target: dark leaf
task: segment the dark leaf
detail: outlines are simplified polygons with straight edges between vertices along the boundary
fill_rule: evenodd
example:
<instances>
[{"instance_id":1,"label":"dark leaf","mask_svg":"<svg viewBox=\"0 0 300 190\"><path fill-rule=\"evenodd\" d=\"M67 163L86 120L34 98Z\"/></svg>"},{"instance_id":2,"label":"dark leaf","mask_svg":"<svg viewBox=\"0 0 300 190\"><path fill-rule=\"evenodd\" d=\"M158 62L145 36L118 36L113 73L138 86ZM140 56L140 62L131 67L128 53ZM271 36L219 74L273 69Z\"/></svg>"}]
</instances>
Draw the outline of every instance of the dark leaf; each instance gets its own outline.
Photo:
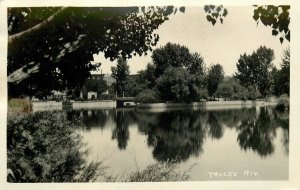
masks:
<instances>
[{"instance_id":1,"label":"dark leaf","mask_svg":"<svg viewBox=\"0 0 300 190\"><path fill-rule=\"evenodd\" d=\"M209 5L209 7L211 10L215 9L215 5Z\"/></svg>"},{"instance_id":2,"label":"dark leaf","mask_svg":"<svg viewBox=\"0 0 300 190\"><path fill-rule=\"evenodd\" d=\"M280 37L280 39L281 45L283 42L284 38L282 37Z\"/></svg>"},{"instance_id":3,"label":"dark leaf","mask_svg":"<svg viewBox=\"0 0 300 190\"><path fill-rule=\"evenodd\" d=\"M289 42L290 40L290 30L285 36L285 37Z\"/></svg>"},{"instance_id":4,"label":"dark leaf","mask_svg":"<svg viewBox=\"0 0 300 190\"><path fill-rule=\"evenodd\" d=\"M216 22L216 21L213 17L211 21L214 26Z\"/></svg>"},{"instance_id":5,"label":"dark leaf","mask_svg":"<svg viewBox=\"0 0 300 190\"><path fill-rule=\"evenodd\" d=\"M181 7L179 8L180 12L184 13L185 11L185 7Z\"/></svg>"},{"instance_id":6,"label":"dark leaf","mask_svg":"<svg viewBox=\"0 0 300 190\"><path fill-rule=\"evenodd\" d=\"M216 18L218 18L219 14L217 13L212 13L212 16Z\"/></svg>"},{"instance_id":7,"label":"dark leaf","mask_svg":"<svg viewBox=\"0 0 300 190\"><path fill-rule=\"evenodd\" d=\"M205 5L204 8L205 12L208 12L209 10L209 6Z\"/></svg>"},{"instance_id":8,"label":"dark leaf","mask_svg":"<svg viewBox=\"0 0 300 190\"><path fill-rule=\"evenodd\" d=\"M228 13L227 9L224 9L223 14L224 17L226 17Z\"/></svg>"},{"instance_id":9,"label":"dark leaf","mask_svg":"<svg viewBox=\"0 0 300 190\"><path fill-rule=\"evenodd\" d=\"M254 19L256 22L259 18L259 14L257 10L254 10L253 20Z\"/></svg>"},{"instance_id":10,"label":"dark leaf","mask_svg":"<svg viewBox=\"0 0 300 190\"><path fill-rule=\"evenodd\" d=\"M272 35L277 36L278 35L278 31L274 29L272 31Z\"/></svg>"}]
</instances>

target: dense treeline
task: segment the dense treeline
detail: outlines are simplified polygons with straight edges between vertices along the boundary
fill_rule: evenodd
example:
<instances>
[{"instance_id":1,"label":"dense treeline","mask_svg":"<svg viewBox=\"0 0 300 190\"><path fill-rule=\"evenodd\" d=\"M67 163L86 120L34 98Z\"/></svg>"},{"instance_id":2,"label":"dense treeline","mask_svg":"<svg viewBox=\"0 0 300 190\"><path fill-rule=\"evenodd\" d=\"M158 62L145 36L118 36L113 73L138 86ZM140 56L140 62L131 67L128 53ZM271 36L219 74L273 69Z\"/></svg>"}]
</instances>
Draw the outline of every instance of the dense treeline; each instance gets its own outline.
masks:
<instances>
[{"instance_id":1,"label":"dense treeline","mask_svg":"<svg viewBox=\"0 0 300 190\"><path fill-rule=\"evenodd\" d=\"M112 68L112 75L116 80L116 90L119 95L125 94L127 96L136 96L138 102L150 103L159 102L189 102L220 98L227 100L254 100L258 98L266 98L273 95L279 96L283 94L289 94L289 49L285 50L283 55L281 67L278 69L273 65L274 55L274 51L264 46L260 47L250 55L242 54L236 63L237 71L234 75L225 77L222 65L218 64L212 65L207 69L203 57L198 53L191 53L187 47L177 44L167 43L166 45L153 51L152 62L148 64L146 69L141 71L133 78L129 77L129 67L125 59L120 59L116 68Z\"/></svg>"}]
</instances>

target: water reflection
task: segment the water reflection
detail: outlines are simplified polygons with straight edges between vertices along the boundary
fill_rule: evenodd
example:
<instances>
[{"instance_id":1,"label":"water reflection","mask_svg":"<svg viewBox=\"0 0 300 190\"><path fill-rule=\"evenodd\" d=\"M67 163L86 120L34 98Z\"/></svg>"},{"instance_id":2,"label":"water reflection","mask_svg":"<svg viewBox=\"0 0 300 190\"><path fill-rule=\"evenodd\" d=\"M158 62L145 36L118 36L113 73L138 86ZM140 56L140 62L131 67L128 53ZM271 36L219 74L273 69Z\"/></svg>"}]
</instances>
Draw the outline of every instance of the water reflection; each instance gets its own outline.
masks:
<instances>
[{"instance_id":1,"label":"water reflection","mask_svg":"<svg viewBox=\"0 0 300 190\"><path fill-rule=\"evenodd\" d=\"M237 139L241 148L245 150L250 149L251 149L256 152L260 155L262 156L266 156L271 154L274 152L274 148L273 141L276 135L276 127L272 121L271 120L272 113L266 108L261 108L260 110L260 114L250 114L248 119L242 121L241 123L242 124L237 127L238 133L238 137Z\"/></svg>"},{"instance_id":2,"label":"water reflection","mask_svg":"<svg viewBox=\"0 0 300 190\"><path fill-rule=\"evenodd\" d=\"M193 112L185 110L179 110L181 111L156 112L138 112L138 126L139 130L148 136L148 145L153 147L153 157L160 161L164 161L174 159L178 161L185 160L192 155L197 156L203 151L202 146L204 141L206 130L204 119L206 114L200 116L198 112Z\"/></svg>"},{"instance_id":3,"label":"water reflection","mask_svg":"<svg viewBox=\"0 0 300 190\"><path fill-rule=\"evenodd\" d=\"M208 135L212 138L219 139L223 136L224 132L224 129L217 116L215 112L209 112L208 115Z\"/></svg>"},{"instance_id":4,"label":"water reflection","mask_svg":"<svg viewBox=\"0 0 300 190\"><path fill-rule=\"evenodd\" d=\"M129 140L129 125L135 122L136 120L134 116L134 112L130 111L122 110L116 110L113 118L115 122L115 127L113 130L112 135L112 139L116 139L117 140L119 149L126 149L128 140Z\"/></svg>"},{"instance_id":5,"label":"water reflection","mask_svg":"<svg viewBox=\"0 0 300 190\"><path fill-rule=\"evenodd\" d=\"M156 111L127 109L121 110L117 109L107 110L90 110L72 111L67 114L70 120L78 119L81 126L83 126L87 129L94 127L98 127L103 128L108 127L112 127L111 139L117 141L119 150L126 150L130 136L130 132L129 127L137 125L139 134L147 137L147 146L152 149L153 158L159 161L174 160L175 158L178 162L187 160L191 156L199 157L203 152L203 145L206 139L211 139L220 140L224 135L226 128L235 130L237 134L237 142L243 151L252 151L263 157L269 156L273 154L275 149L274 143L278 127L283 131L281 139L281 142L287 156L289 149L289 114L285 112L277 112L274 108L268 107L261 107L261 108L221 110L208 111L200 110L182 109L178 110Z\"/></svg>"}]
</instances>

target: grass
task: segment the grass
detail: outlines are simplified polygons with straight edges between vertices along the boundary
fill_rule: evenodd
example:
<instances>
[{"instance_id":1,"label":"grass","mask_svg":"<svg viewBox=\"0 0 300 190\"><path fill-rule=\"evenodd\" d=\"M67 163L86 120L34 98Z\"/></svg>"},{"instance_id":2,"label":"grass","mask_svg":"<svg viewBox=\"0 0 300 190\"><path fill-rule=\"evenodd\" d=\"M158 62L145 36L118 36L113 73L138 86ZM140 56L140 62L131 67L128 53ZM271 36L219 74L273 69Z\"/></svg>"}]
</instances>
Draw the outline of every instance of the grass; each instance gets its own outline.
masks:
<instances>
[{"instance_id":1,"label":"grass","mask_svg":"<svg viewBox=\"0 0 300 190\"><path fill-rule=\"evenodd\" d=\"M125 178L125 182L158 182L179 181L185 181L190 178L189 177L186 172L179 171L177 167L175 162L171 161L167 162L163 162L165 163L159 162L148 166L143 170L134 172L128 176L126 180Z\"/></svg>"},{"instance_id":2,"label":"grass","mask_svg":"<svg viewBox=\"0 0 300 190\"><path fill-rule=\"evenodd\" d=\"M8 118L10 118L18 116L29 113L33 110L32 109L31 101L26 99L12 99L8 100L8 102L7 114Z\"/></svg>"}]
</instances>

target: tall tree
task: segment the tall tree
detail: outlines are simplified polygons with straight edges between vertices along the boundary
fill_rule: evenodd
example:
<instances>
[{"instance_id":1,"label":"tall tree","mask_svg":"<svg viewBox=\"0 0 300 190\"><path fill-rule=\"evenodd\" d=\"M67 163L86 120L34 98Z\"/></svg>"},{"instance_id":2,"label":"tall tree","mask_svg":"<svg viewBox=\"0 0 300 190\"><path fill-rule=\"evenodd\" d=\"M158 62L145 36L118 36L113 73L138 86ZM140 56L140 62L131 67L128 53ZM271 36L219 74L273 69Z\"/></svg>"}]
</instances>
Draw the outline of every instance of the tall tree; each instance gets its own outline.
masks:
<instances>
[{"instance_id":1,"label":"tall tree","mask_svg":"<svg viewBox=\"0 0 300 190\"><path fill-rule=\"evenodd\" d=\"M126 59L120 58L119 57L116 67L112 67L111 69L112 73L112 77L116 80L115 87L116 93L117 91L118 96L121 96L126 93L127 86L128 82L128 77L130 72L129 71L129 66L127 63Z\"/></svg>"},{"instance_id":2,"label":"tall tree","mask_svg":"<svg viewBox=\"0 0 300 190\"><path fill-rule=\"evenodd\" d=\"M284 51L282 61L280 70L276 71L275 70L274 83L274 94L278 96L284 94L290 94L290 50L289 48Z\"/></svg>"},{"instance_id":3,"label":"tall tree","mask_svg":"<svg viewBox=\"0 0 300 190\"><path fill-rule=\"evenodd\" d=\"M264 97L270 93L272 84L271 77L271 71L273 67L274 67L272 63L274 59L274 51L271 49L264 46L262 46L259 48L254 52L250 55L244 54L242 56L241 54L237 64L237 72L235 73L235 77L240 81L243 86L247 87L252 86L259 90L260 94Z\"/></svg>"},{"instance_id":4,"label":"tall tree","mask_svg":"<svg viewBox=\"0 0 300 190\"><path fill-rule=\"evenodd\" d=\"M147 67L146 73L151 72L149 76L153 77L151 73L154 67L154 77L159 78L156 81L156 86L158 90L162 96L162 100L166 101L187 102L194 101L198 101L202 98L206 97L205 88L205 65L203 57L198 53L191 53L188 48L179 44L169 43L164 46L157 49L153 51L152 59L153 61L153 67ZM177 80L181 84L175 84ZM174 79L169 78L172 76Z\"/></svg>"},{"instance_id":5,"label":"tall tree","mask_svg":"<svg viewBox=\"0 0 300 190\"><path fill-rule=\"evenodd\" d=\"M207 80L207 84L208 94L211 98L217 90L219 85L222 81L224 78L224 72L223 67L219 64L218 64L211 66L211 67L208 71Z\"/></svg>"},{"instance_id":6,"label":"tall tree","mask_svg":"<svg viewBox=\"0 0 300 190\"><path fill-rule=\"evenodd\" d=\"M171 66L174 67L184 67L182 66L188 67L190 64L192 60L192 55L187 47L177 44L172 43L168 42L165 46L158 48L153 51L152 58L153 62L155 66L155 73L157 77L158 77L163 74L163 73L167 68Z\"/></svg>"}]
</instances>

